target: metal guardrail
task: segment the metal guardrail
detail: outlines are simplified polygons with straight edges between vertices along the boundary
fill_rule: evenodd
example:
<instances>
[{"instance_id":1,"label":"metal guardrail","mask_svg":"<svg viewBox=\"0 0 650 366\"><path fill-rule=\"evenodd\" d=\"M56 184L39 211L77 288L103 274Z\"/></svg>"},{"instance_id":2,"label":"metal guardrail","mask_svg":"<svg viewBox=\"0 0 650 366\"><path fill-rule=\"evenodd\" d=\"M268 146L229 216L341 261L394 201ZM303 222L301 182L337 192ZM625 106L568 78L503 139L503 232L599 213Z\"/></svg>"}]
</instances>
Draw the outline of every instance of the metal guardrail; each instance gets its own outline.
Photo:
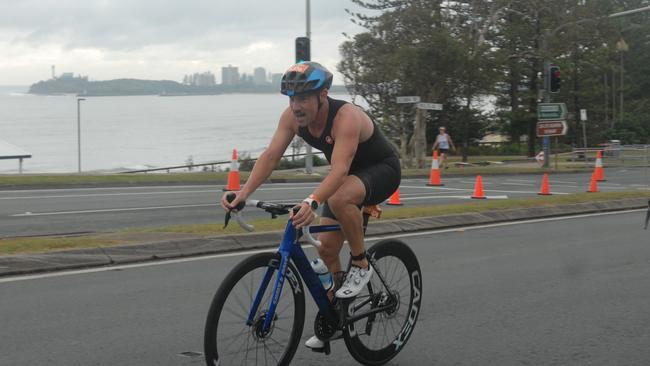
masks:
<instances>
[{"instance_id":1,"label":"metal guardrail","mask_svg":"<svg viewBox=\"0 0 650 366\"><path fill-rule=\"evenodd\" d=\"M590 167L595 160L597 151L603 151L603 162L608 165L613 166L619 165L624 166L629 166L650 167L650 145L608 145L608 146L584 148L575 148L569 152L558 153L559 157L568 157L575 162L583 162ZM231 163L230 159L225 161L217 161L202 163L173 166L138 170L134 170L119 172L126 174L165 171L168 173L172 170L186 169L191 170L202 167L211 167L210 171L215 171L215 166L227 164ZM301 157L307 155L304 153L299 154L293 154L283 155L282 158ZM240 161L256 161L257 158L240 159ZM536 161L534 157L523 159L530 161ZM322 152L315 151L311 154L322 154Z\"/></svg>"},{"instance_id":2,"label":"metal guardrail","mask_svg":"<svg viewBox=\"0 0 650 366\"><path fill-rule=\"evenodd\" d=\"M576 148L571 152L563 155L575 155L574 161L594 162L597 150L603 152L602 160L604 164L611 166L631 166L646 167L650 166L650 145L623 145L613 144L595 148Z\"/></svg>"},{"instance_id":3,"label":"metal guardrail","mask_svg":"<svg viewBox=\"0 0 650 366\"><path fill-rule=\"evenodd\" d=\"M169 174L171 170L183 169L192 170L195 168L204 167L211 167L210 171L215 172L215 166L227 164L231 164L231 160L226 161L216 161L204 163L190 164L174 166L156 168L137 170L124 171L119 173L126 174L145 173L161 171L165 171ZM308 154L302 153L300 154L295 154L283 155L282 158L289 158L300 157ZM238 161L255 161L259 158L245 158ZM314 151L311 155L318 154L322 154L322 152Z\"/></svg>"}]
</instances>

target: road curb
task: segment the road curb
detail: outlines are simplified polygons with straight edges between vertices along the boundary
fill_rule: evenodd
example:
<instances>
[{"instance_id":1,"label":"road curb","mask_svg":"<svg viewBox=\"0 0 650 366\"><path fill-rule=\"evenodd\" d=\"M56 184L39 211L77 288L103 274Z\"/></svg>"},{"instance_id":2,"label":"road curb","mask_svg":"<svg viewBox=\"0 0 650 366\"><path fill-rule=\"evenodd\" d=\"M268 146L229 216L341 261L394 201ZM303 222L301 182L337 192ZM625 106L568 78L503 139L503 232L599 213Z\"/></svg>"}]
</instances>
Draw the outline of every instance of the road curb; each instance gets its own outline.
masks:
<instances>
[{"instance_id":1,"label":"road curb","mask_svg":"<svg viewBox=\"0 0 650 366\"><path fill-rule=\"evenodd\" d=\"M0 277L7 276L32 274L36 273L106 266L175 258L205 255L275 247L281 239L282 231L272 232L170 240L130 245L69 250L38 254L5 256L0 256ZM369 224L367 237L477 225L584 214L646 208L648 204L646 198L627 199L563 205L492 211L376 222Z\"/></svg>"}]
</instances>

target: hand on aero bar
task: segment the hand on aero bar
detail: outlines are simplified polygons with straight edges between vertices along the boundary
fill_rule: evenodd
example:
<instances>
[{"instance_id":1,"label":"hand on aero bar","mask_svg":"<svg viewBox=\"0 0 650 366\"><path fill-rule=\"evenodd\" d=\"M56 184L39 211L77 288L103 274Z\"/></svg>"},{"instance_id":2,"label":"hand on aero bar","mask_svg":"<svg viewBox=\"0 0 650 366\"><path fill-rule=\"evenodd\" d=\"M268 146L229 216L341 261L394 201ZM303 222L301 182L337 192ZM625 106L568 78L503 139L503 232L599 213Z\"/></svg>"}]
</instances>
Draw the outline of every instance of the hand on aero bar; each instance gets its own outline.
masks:
<instances>
[{"instance_id":1,"label":"hand on aero bar","mask_svg":"<svg viewBox=\"0 0 650 366\"><path fill-rule=\"evenodd\" d=\"M289 214L293 221L294 226L298 229L302 228L302 227L310 225L314 220L316 216L314 212L310 206L306 202L302 202L293 208L299 208L298 212L294 214L292 209Z\"/></svg>"},{"instance_id":2,"label":"hand on aero bar","mask_svg":"<svg viewBox=\"0 0 650 366\"><path fill-rule=\"evenodd\" d=\"M223 194L220 203L222 208L227 212L234 210L238 205L242 206L245 205L245 200L246 202L247 197L239 191L228 191ZM231 197L234 196L234 199Z\"/></svg>"}]
</instances>

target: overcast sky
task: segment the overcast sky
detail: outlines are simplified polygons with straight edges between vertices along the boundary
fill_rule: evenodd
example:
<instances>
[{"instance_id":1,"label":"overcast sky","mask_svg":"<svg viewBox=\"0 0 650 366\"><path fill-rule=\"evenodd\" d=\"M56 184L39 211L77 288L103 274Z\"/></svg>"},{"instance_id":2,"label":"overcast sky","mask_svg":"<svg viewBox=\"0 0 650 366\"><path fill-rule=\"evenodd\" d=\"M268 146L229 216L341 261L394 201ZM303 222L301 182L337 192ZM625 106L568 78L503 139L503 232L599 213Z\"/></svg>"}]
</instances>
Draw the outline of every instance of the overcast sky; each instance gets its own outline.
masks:
<instances>
[{"instance_id":1,"label":"overcast sky","mask_svg":"<svg viewBox=\"0 0 650 366\"><path fill-rule=\"evenodd\" d=\"M240 71L251 74L255 67L262 66L273 72L283 72L294 60L294 38L306 34L305 0L8 0L0 0L0 85L26 85L51 78L51 65L56 65L56 73L69 72L88 76L92 80L105 80L117 78L161 79L181 81L185 74L208 71L214 72L219 83L221 76L221 67L229 65L238 66ZM355 34L363 29L351 23L345 8L359 10L348 0L311 0L312 58L334 71L340 58L338 47L345 39L342 33ZM335 84L342 84L339 77Z\"/></svg>"}]
</instances>

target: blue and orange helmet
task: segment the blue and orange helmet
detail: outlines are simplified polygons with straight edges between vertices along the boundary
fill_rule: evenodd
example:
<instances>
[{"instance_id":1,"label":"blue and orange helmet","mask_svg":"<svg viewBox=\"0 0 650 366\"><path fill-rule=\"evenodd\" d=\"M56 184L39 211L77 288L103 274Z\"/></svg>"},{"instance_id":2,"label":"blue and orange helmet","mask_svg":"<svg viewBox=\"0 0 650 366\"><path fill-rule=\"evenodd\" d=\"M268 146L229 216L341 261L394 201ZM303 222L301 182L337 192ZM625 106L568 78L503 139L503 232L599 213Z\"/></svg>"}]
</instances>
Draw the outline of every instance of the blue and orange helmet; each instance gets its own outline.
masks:
<instances>
[{"instance_id":1,"label":"blue and orange helmet","mask_svg":"<svg viewBox=\"0 0 650 366\"><path fill-rule=\"evenodd\" d=\"M317 92L323 89L328 89L332 86L333 74L324 67L318 63L310 61L304 61L291 66L284 74L281 81L281 93L288 96L293 96Z\"/></svg>"}]
</instances>

